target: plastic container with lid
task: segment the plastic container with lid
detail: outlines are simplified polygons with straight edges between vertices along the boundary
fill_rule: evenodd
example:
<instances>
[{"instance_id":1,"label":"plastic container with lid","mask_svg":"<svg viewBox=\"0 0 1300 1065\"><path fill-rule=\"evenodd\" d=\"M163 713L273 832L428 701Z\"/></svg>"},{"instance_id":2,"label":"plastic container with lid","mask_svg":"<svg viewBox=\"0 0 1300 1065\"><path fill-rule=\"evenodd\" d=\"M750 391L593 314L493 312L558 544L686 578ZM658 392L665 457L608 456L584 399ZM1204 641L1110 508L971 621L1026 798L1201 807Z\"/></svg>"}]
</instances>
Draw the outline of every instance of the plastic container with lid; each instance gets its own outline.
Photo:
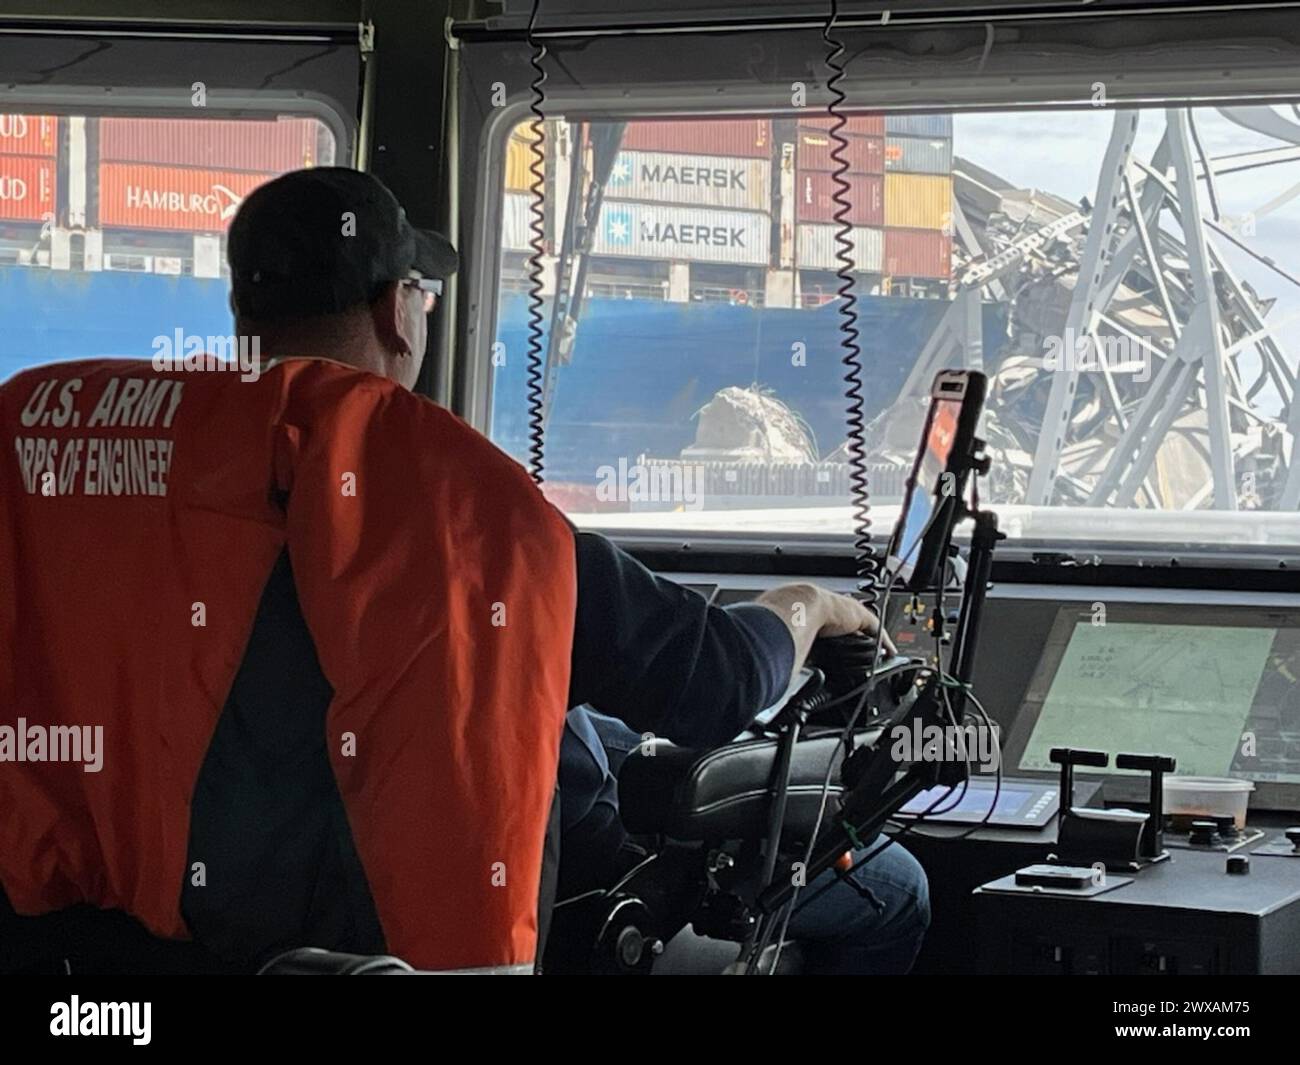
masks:
<instances>
[{"instance_id":1,"label":"plastic container with lid","mask_svg":"<svg viewBox=\"0 0 1300 1065\"><path fill-rule=\"evenodd\" d=\"M1251 782L1237 779L1171 775L1163 778L1163 801L1165 814L1180 819L1211 818L1232 816L1238 829L1245 827L1249 796L1256 786Z\"/></svg>"}]
</instances>

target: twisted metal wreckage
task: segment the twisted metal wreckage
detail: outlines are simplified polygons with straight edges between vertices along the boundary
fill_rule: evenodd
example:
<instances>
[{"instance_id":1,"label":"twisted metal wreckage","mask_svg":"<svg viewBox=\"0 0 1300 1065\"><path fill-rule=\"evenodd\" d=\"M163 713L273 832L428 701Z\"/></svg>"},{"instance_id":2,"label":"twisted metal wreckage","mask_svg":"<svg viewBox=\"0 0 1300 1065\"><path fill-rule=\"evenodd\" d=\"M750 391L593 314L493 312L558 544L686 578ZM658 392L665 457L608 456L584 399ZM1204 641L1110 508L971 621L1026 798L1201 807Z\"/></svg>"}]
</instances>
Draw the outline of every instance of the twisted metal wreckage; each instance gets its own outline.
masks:
<instances>
[{"instance_id":1,"label":"twisted metal wreckage","mask_svg":"<svg viewBox=\"0 0 1300 1065\"><path fill-rule=\"evenodd\" d=\"M994 301L1008 306L1008 339L992 374L984 429L994 461L990 500L999 504L1177 511L1295 510L1300 500L1300 462L1291 461L1300 408L1295 399L1297 364L1280 335L1286 323L1228 264L1223 250L1233 244L1291 285L1300 280L1249 247L1254 221L1289 198L1285 193L1244 219L1222 215L1216 186L1232 173L1300 161L1300 126L1267 107L1220 108L1224 119L1280 142L1277 147L1216 158L1205 156L1189 109L1167 109L1163 135L1149 161L1133 152L1140 112L1116 111L1093 202L1072 203L1052 194L1019 188L960 157L954 161L954 278L951 304L917 358L895 402L867 428L866 449L875 497L896 495L911 463L934 372L947 366L986 369L981 334L981 304ZM792 416L774 396L747 402L720 393L701 413L699 438L680 458L715 463L728 457L717 423L751 422L729 457L740 465L755 465L754 443L775 435L785 441ZM820 495L835 493L845 448L816 460L815 445L805 442L808 458L821 473ZM1253 348L1259 368L1251 380L1243 378L1242 355ZM789 465L789 455L766 457Z\"/></svg>"}]
</instances>

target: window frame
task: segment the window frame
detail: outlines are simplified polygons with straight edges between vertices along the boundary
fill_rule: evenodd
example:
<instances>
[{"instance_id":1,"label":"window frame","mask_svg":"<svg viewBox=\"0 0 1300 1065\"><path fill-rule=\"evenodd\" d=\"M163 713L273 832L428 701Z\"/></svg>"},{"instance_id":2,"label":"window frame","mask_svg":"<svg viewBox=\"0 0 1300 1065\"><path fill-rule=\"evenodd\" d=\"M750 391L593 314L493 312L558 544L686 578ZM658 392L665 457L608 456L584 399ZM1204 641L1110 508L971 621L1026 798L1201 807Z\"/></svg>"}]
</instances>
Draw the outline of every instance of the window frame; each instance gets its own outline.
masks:
<instances>
[{"instance_id":1,"label":"window frame","mask_svg":"<svg viewBox=\"0 0 1300 1065\"><path fill-rule=\"evenodd\" d=\"M985 45L985 27L845 29L848 54L888 53L879 70L850 62L842 88L846 107L870 98L873 113L1089 111L1083 79L1107 81L1108 112L1128 107L1217 106L1300 101L1300 23L1284 11L1126 16L1101 14L1053 23L1009 20L996 31L1017 41L1000 43L986 58L998 58L976 82L956 68ZM491 349L497 327L506 145L511 129L531 116L531 53L528 43L472 25L461 42L460 245L466 265L459 320L465 322L453 369L452 407L472 425L491 436L492 382ZM788 82L758 83L743 61L723 56L705 81L693 67L691 49L654 50L644 36L614 34L571 41L549 37L545 110L548 118L623 120L698 116L787 117L803 113L790 106ZM1142 567L1182 565L1211 570L1300 568L1300 547L1247 555L1234 546L1119 543L1083 547L1007 542L998 547L1003 560L1019 566L1066 565ZM849 536L681 532L627 528L610 535L664 563L666 552L706 552L720 562L729 557L832 559L839 573L852 554ZM825 47L818 33L755 31L739 35L737 51L789 67L792 53L803 50L806 70L821 77ZM677 41L718 42L711 33L674 33ZM505 103L491 105L492 82L507 86ZM809 77L808 99L824 99L824 85ZM1206 91L1215 70L1232 91ZM717 101L706 108L683 109L685 99ZM1028 73L1013 72L1026 55L1033 59ZM1153 66L1137 68L1139 58L1153 59Z\"/></svg>"}]
</instances>

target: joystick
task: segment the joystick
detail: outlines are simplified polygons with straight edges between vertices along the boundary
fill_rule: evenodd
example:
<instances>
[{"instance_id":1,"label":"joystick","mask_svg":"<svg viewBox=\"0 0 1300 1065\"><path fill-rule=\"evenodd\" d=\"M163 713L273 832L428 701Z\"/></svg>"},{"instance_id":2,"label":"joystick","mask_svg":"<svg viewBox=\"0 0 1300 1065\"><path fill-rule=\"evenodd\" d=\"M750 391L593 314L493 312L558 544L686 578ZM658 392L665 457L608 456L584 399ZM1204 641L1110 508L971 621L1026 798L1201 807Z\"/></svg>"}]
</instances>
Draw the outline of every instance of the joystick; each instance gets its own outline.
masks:
<instances>
[{"instance_id":1,"label":"joystick","mask_svg":"<svg viewBox=\"0 0 1300 1065\"><path fill-rule=\"evenodd\" d=\"M811 668L820 669L825 676L828 690L835 696L843 695L862 684L873 665L877 663L877 643L875 638L865 633L859 632L841 636L818 639L813 645L806 664Z\"/></svg>"}]
</instances>

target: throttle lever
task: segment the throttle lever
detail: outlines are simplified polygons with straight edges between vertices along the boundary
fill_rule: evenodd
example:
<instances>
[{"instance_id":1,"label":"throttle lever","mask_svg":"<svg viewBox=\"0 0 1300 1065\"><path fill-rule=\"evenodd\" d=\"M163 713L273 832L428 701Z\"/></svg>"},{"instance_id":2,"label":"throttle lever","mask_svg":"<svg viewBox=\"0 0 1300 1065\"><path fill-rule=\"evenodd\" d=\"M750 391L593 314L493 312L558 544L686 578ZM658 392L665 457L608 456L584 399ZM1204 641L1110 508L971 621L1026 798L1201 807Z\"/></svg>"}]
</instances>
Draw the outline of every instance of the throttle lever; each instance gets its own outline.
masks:
<instances>
[{"instance_id":1,"label":"throttle lever","mask_svg":"<svg viewBox=\"0 0 1300 1065\"><path fill-rule=\"evenodd\" d=\"M857 632L841 636L822 638L815 641L808 657L808 666L818 668L825 674L827 687L833 695L838 696L847 693L861 684L877 660L877 642L875 637L863 632Z\"/></svg>"}]
</instances>

